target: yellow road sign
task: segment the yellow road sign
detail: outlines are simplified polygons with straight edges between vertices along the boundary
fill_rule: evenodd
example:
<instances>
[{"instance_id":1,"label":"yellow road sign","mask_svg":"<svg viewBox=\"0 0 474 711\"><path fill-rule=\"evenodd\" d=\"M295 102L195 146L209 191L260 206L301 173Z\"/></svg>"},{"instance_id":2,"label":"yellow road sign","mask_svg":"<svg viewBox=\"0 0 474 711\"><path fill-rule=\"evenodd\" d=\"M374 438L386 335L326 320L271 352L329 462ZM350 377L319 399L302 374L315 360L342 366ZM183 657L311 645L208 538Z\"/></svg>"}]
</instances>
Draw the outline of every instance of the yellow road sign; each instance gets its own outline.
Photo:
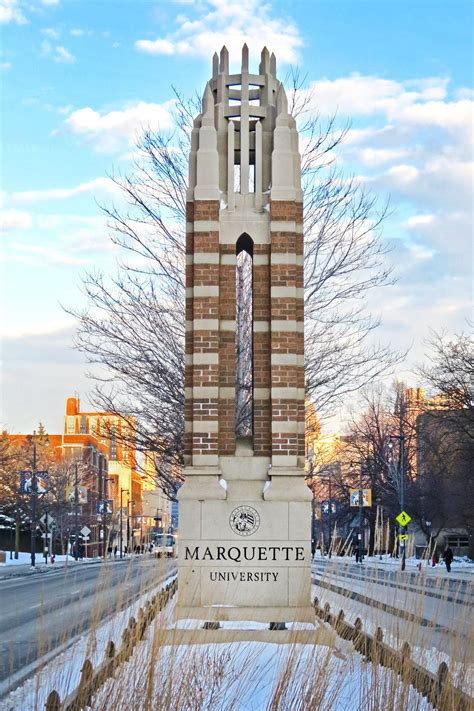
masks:
<instances>
[{"instance_id":1,"label":"yellow road sign","mask_svg":"<svg viewBox=\"0 0 474 711\"><path fill-rule=\"evenodd\" d=\"M400 525L405 526L411 521L411 518L407 512L403 511L396 517L396 520Z\"/></svg>"},{"instance_id":2,"label":"yellow road sign","mask_svg":"<svg viewBox=\"0 0 474 711\"><path fill-rule=\"evenodd\" d=\"M401 541L409 540L407 539L409 538L408 534L399 534L401 535L399 537Z\"/></svg>"}]
</instances>

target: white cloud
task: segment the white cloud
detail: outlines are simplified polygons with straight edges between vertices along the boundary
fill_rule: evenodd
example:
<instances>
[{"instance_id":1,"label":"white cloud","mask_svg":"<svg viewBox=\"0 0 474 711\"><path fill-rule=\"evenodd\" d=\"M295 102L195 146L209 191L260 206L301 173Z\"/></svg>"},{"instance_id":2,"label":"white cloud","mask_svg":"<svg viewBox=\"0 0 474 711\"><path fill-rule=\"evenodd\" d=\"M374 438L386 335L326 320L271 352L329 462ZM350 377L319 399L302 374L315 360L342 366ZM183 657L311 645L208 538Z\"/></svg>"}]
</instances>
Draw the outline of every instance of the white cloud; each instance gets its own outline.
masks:
<instances>
[{"instance_id":1,"label":"white cloud","mask_svg":"<svg viewBox=\"0 0 474 711\"><path fill-rule=\"evenodd\" d=\"M271 4L263 4L257 0L242 0L238 3L233 0L208 0L203 4L204 14L197 19L191 20L183 16L177 17L178 29L164 37L153 39L140 39L135 42L135 48L139 51L154 55L167 54L175 54L189 56L209 57L210 52L219 50L224 43L229 50L231 63L239 61L242 44L247 43L255 61L264 45L277 53L280 61L287 63L296 63L298 59L298 50L304 45L297 27L290 19L273 17Z\"/></svg>"},{"instance_id":2,"label":"white cloud","mask_svg":"<svg viewBox=\"0 0 474 711\"><path fill-rule=\"evenodd\" d=\"M372 148L368 147L366 148L357 149L354 153L360 163L365 166L370 167L375 167L409 155L410 151L406 149Z\"/></svg>"},{"instance_id":3,"label":"white cloud","mask_svg":"<svg viewBox=\"0 0 474 711\"><path fill-rule=\"evenodd\" d=\"M434 250L429 249L423 245L417 244L411 244L407 247L412 258L418 260L422 260L431 259L435 254Z\"/></svg>"},{"instance_id":4,"label":"white cloud","mask_svg":"<svg viewBox=\"0 0 474 711\"><path fill-rule=\"evenodd\" d=\"M122 147L124 142L128 145L133 145L141 127L149 127L153 129L169 129L172 125L172 118L169 110L172 105L172 101L162 105L154 103L140 102L120 110L111 111L103 114L89 107L76 110L67 118L64 125L71 132L85 137L99 151L110 153L117 151Z\"/></svg>"},{"instance_id":5,"label":"white cloud","mask_svg":"<svg viewBox=\"0 0 474 711\"><path fill-rule=\"evenodd\" d=\"M54 62L59 63L74 63L76 60L73 54L72 54L63 46L53 46L49 40L43 40L40 47L40 56L47 57L51 58Z\"/></svg>"},{"instance_id":6,"label":"white cloud","mask_svg":"<svg viewBox=\"0 0 474 711\"><path fill-rule=\"evenodd\" d=\"M7 24L12 23L23 24L28 23L20 8L18 0L0 0L0 24Z\"/></svg>"},{"instance_id":7,"label":"white cloud","mask_svg":"<svg viewBox=\"0 0 474 711\"><path fill-rule=\"evenodd\" d=\"M84 35L85 34L84 30L83 30L79 28L74 28L70 30L70 35L76 37L80 37Z\"/></svg>"},{"instance_id":8,"label":"white cloud","mask_svg":"<svg viewBox=\"0 0 474 711\"><path fill-rule=\"evenodd\" d=\"M46 6L58 6L60 1L61 0L41 0L42 4Z\"/></svg>"},{"instance_id":9,"label":"white cloud","mask_svg":"<svg viewBox=\"0 0 474 711\"><path fill-rule=\"evenodd\" d=\"M175 53L175 45L171 41L164 39L157 39L153 41L151 40L140 40L135 43L135 47L139 50L149 54L161 54L170 55Z\"/></svg>"},{"instance_id":10,"label":"white cloud","mask_svg":"<svg viewBox=\"0 0 474 711\"><path fill-rule=\"evenodd\" d=\"M74 55L71 54L65 47L61 46L57 46L55 50L55 54L53 58L55 62L60 63L73 63L76 61Z\"/></svg>"},{"instance_id":11,"label":"white cloud","mask_svg":"<svg viewBox=\"0 0 474 711\"><path fill-rule=\"evenodd\" d=\"M0 230L6 231L20 229L27 229L31 227L32 221L31 215L27 212L11 209L9 209L0 211Z\"/></svg>"},{"instance_id":12,"label":"white cloud","mask_svg":"<svg viewBox=\"0 0 474 711\"><path fill-rule=\"evenodd\" d=\"M53 39L57 39L59 38L61 33L59 29L53 28L45 28L41 30L42 34Z\"/></svg>"},{"instance_id":13,"label":"white cloud","mask_svg":"<svg viewBox=\"0 0 474 711\"><path fill-rule=\"evenodd\" d=\"M430 214L416 215L410 217L406 222L407 227L411 229L416 228L420 226L433 224L434 219L434 215Z\"/></svg>"},{"instance_id":14,"label":"white cloud","mask_svg":"<svg viewBox=\"0 0 474 711\"><path fill-rule=\"evenodd\" d=\"M110 194L118 194L119 190L113 181L108 178L99 177L89 182L83 183L71 188L63 188L36 190L19 192L12 194L10 198L11 202L18 204L27 204L57 200L65 200L80 195L89 193L104 192Z\"/></svg>"},{"instance_id":15,"label":"white cloud","mask_svg":"<svg viewBox=\"0 0 474 711\"><path fill-rule=\"evenodd\" d=\"M10 70L12 66L11 62L4 62L0 63L0 70L2 71L6 71Z\"/></svg>"}]
</instances>

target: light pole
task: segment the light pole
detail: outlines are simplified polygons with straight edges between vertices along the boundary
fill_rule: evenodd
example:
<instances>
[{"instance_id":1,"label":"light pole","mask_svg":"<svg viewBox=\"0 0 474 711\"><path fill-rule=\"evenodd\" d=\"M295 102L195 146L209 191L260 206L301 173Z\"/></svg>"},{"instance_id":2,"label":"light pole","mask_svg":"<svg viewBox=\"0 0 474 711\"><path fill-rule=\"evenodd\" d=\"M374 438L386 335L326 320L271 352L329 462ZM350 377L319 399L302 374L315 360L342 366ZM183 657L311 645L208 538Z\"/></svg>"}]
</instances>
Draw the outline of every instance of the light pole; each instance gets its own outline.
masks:
<instances>
[{"instance_id":1,"label":"light pole","mask_svg":"<svg viewBox=\"0 0 474 711\"><path fill-rule=\"evenodd\" d=\"M131 531L133 536L133 509L135 502L133 499L128 498L127 501L127 549L129 553L133 547L131 539ZM130 518L132 518L132 527L130 527ZM132 509L132 513L130 516L130 504Z\"/></svg>"},{"instance_id":2,"label":"light pole","mask_svg":"<svg viewBox=\"0 0 474 711\"><path fill-rule=\"evenodd\" d=\"M400 506L402 512L404 511L405 503L405 464L404 460L405 448L405 436L402 431L399 435L389 435L389 440L398 439L399 443L398 473ZM406 540L404 537L406 534L406 525L402 525L400 530L401 530L400 546L402 554L401 563L401 570L404 571L406 563ZM393 449L393 443L389 441L389 449Z\"/></svg>"},{"instance_id":3,"label":"light pole","mask_svg":"<svg viewBox=\"0 0 474 711\"><path fill-rule=\"evenodd\" d=\"M361 463L359 474L359 493L358 497L359 509L359 531L358 535L359 541L359 562L362 563L363 561L363 550L362 531L363 509L363 499L362 476L362 465Z\"/></svg>"},{"instance_id":4,"label":"light pole","mask_svg":"<svg viewBox=\"0 0 474 711\"><path fill-rule=\"evenodd\" d=\"M363 553L363 543L362 539L363 523L363 493L362 470L362 464L360 464L359 473L358 503L359 514L358 517L358 542L356 558L356 562L362 563ZM350 464L349 470L352 478L354 467L352 461Z\"/></svg>"},{"instance_id":5,"label":"light pole","mask_svg":"<svg viewBox=\"0 0 474 711\"><path fill-rule=\"evenodd\" d=\"M123 493L129 494L129 489L120 488L120 559L124 558L123 557L123 505L122 501ZM128 509L127 511L127 521L128 519Z\"/></svg>"},{"instance_id":6,"label":"light pole","mask_svg":"<svg viewBox=\"0 0 474 711\"><path fill-rule=\"evenodd\" d=\"M103 544L103 554L104 560L107 556L108 543L107 538L107 514L108 500L107 483L114 479L111 477L104 477L104 491L103 512L103 524L104 522L103 531L103 537L104 535Z\"/></svg>"},{"instance_id":7,"label":"light pole","mask_svg":"<svg viewBox=\"0 0 474 711\"><path fill-rule=\"evenodd\" d=\"M30 551L31 549L31 566L35 568L36 554L36 527L37 525L36 520L37 498L37 474L36 467L37 463L36 458L37 453L36 446L36 430L33 433L33 456L32 479L31 504L32 513L31 528Z\"/></svg>"},{"instance_id":8,"label":"light pole","mask_svg":"<svg viewBox=\"0 0 474 711\"><path fill-rule=\"evenodd\" d=\"M75 481L74 485L75 489L74 494L74 507L75 529L75 551L74 556L76 561L78 561L79 555L79 503L78 480L78 465L76 461L75 466Z\"/></svg>"}]
</instances>

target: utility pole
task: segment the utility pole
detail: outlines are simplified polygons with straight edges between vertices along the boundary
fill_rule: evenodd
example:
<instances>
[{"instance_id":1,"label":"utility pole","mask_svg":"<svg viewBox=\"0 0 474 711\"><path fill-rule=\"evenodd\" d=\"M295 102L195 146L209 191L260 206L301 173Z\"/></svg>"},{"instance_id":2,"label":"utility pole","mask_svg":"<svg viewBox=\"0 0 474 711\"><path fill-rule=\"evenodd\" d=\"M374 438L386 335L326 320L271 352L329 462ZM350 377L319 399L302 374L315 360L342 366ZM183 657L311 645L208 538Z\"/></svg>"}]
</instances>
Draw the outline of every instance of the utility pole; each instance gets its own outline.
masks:
<instances>
[{"instance_id":1,"label":"utility pole","mask_svg":"<svg viewBox=\"0 0 474 711\"><path fill-rule=\"evenodd\" d=\"M134 500L129 498L127 500L127 549L130 554L132 547L133 549L131 538L130 515L130 504L132 507L132 517L133 515L133 510ZM133 520L132 522L132 531L133 529Z\"/></svg>"},{"instance_id":2,"label":"utility pole","mask_svg":"<svg viewBox=\"0 0 474 711\"><path fill-rule=\"evenodd\" d=\"M103 548L102 551L104 559L105 557L105 533L103 503L104 496L103 495L103 480L102 461L102 457L99 452L98 459L98 464L99 468L98 477L98 501L100 502L98 510L99 510L101 519L98 529L98 548L99 546L98 554L100 557L101 533L102 535L102 544Z\"/></svg>"},{"instance_id":3,"label":"utility pole","mask_svg":"<svg viewBox=\"0 0 474 711\"><path fill-rule=\"evenodd\" d=\"M329 527L329 550L328 557L331 558L332 554L332 545L333 541L332 528L332 484L331 473L330 470L328 474L329 496L329 515L328 519Z\"/></svg>"},{"instance_id":4,"label":"utility pole","mask_svg":"<svg viewBox=\"0 0 474 711\"><path fill-rule=\"evenodd\" d=\"M397 439L399 440L399 453L397 470L398 472L398 479L399 495L401 512L404 512L405 508L405 436L402 423L400 422L400 435L389 435L389 440ZM400 534L399 543L401 551L401 570L404 571L406 566L406 540L405 538L407 530L406 524L400 527ZM392 449L393 444L389 441L389 449Z\"/></svg>"},{"instance_id":5,"label":"utility pole","mask_svg":"<svg viewBox=\"0 0 474 711\"><path fill-rule=\"evenodd\" d=\"M37 522L36 524L37 506L37 475L36 468L37 464L36 459L36 430L33 433L33 462L32 481L31 504L32 513L31 528L31 540L30 544L31 556L31 566L35 568L36 556L36 530Z\"/></svg>"},{"instance_id":6,"label":"utility pole","mask_svg":"<svg viewBox=\"0 0 474 711\"><path fill-rule=\"evenodd\" d=\"M47 564L48 560L48 550L49 540L48 535L49 531L48 520L48 514L46 510L45 517L46 515L45 524L45 535L43 547L43 553L45 560L45 564Z\"/></svg>"},{"instance_id":7,"label":"utility pole","mask_svg":"<svg viewBox=\"0 0 474 711\"><path fill-rule=\"evenodd\" d=\"M104 482L104 489L103 512L103 556L105 560L107 557L108 542L107 539L107 509L108 503L107 482L110 480L105 476L103 480Z\"/></svg>"},{"instance_id":8,"label":"utility pole","mask_svg":"<svg viewBox=\"0 0 474 711\"><path fill-rule=\"evenodd\" d=\"M79 555L79 503L78 480L78 465L76 461L75 466L75 490L74 497L75 519L75 560L78 561Z\"/></svg>"},{"instance_id":9,"label":"utility pole","mask_svg":"<svg viewBox=\"0 0 474 711\"><path fill-rule=\"evenodd\" d=\"M362 563L363 557L363 549L362 532L363 528L362 524L363 516L363 499L362 476L362 464L360 464L359 483L359 495L358 499L359 507L359 530L358 534L359 556L359 562Z\"/></svg>"},{"instance_id":10,"label":"utility pole","mask_svg":"<svg viewBox=\"0 0 474 711\"><path fill-rule=\"evenodd\" d=\"M400 469L400 497L401 511L405 511L405 465L404 461L405 449L405 436L402 430L399 437L400 445L399 463ZM401 529L403 538L401 540L402 555L401 570L404 571L406 563L406 540L404 536L406 535L406 526L404 525Z\"/></svg>"}]
</instances>

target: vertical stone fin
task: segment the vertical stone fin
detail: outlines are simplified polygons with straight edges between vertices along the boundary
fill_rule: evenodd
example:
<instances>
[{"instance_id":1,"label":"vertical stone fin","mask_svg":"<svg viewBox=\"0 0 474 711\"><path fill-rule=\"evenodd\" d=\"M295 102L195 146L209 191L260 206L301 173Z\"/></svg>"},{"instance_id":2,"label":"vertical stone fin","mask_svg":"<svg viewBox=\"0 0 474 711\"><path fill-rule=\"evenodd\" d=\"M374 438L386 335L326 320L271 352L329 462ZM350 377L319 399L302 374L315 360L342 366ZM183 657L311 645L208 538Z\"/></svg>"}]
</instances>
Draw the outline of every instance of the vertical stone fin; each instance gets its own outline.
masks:
<instances>
[{"instance_id":1,"label":"vertical stone fin","mask_svg":"<svg viewBox=\"0 0 474 711\"><path fill-rule=\"evenodd\" d=\"M228 74L229 72L229 54L227 49L225 45L224 45L221 50L220 55L220 73L223 74Z\"/></svg>"},{"instance_id":2,"label":"vertical stone fin","mask_svg":"<svg viewBox=\"0 0 474 711\"><path fill-rule=\"evenodd\" d=\"M272 53L270 57L270 74L274 77L276 77L276 57L274 53Z\"/></svg>"},{"instance_id":3,"label":"vertical stone fin","mask_svg":"<svg viewBox=\"0 0 474 711\"><path fill-rule=\"evenodd\" d=\"M259 66L259 70L260 74L264 74L269 73L270 65L270 60L268 48L264 47L261 53L261 61Z\"/></svg>"},{"instance_id":4,"label":"vertical stone fin","mask_svg":"<svg viewBox=\"0 0 474 711\"><path fill-rule=\"evenodd\" d=\"M242 54L241 73L248 73L249 71L249 52L248 45L245 43L242 48Z\"/></svg>"},{"instance_id":5,"label":"vertical stone fin","mask_svg":"<svg viewBox=\"0 0 474 711\"><path fill-rule=\"evenodd\" d=\"M230 119L228 126L228 155L227 178L227 206L230 211L234 210L235 204L234 168L235 140L234 122Z\"/></svg>"}]
</instances>

